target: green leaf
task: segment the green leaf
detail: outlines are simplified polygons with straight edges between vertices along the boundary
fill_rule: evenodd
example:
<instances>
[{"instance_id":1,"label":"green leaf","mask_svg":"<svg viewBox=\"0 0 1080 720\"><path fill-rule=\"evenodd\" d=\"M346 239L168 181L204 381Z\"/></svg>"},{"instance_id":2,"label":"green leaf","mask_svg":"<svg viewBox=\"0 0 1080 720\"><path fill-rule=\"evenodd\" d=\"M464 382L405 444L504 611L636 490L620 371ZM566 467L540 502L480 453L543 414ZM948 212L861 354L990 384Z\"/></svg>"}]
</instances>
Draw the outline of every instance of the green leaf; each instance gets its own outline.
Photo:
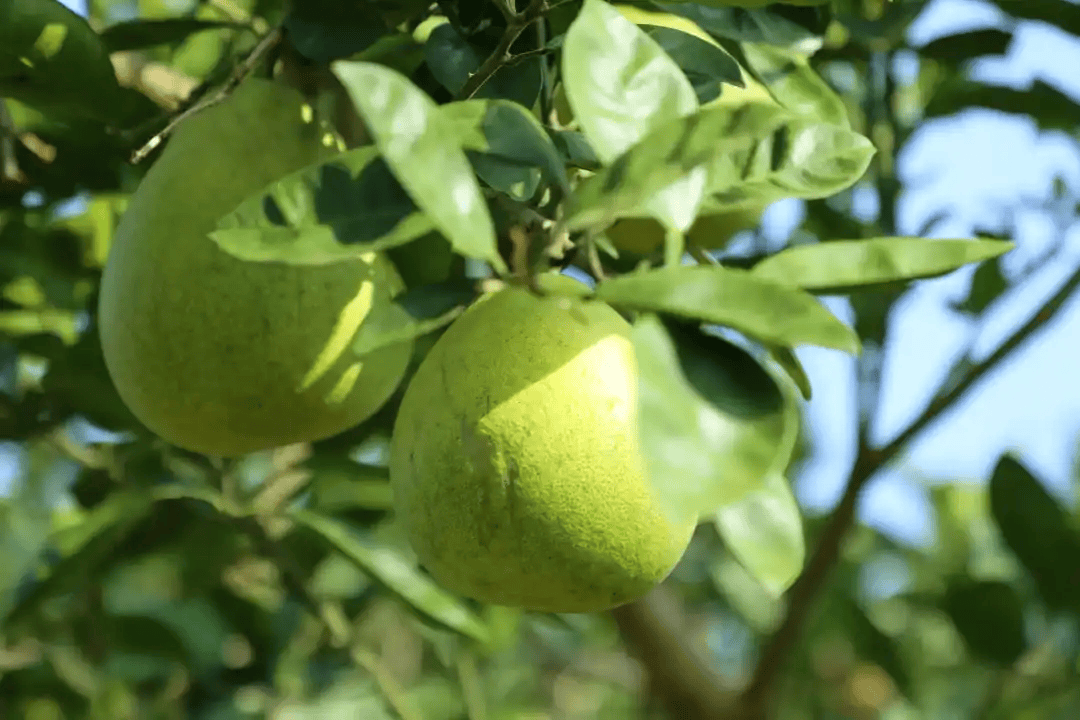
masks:
<instances>
[{"instance_id":1,"label":"green leaf","mask_svg":"<svg viewBox=\"0 0 1080 720\"><path fill-rule=\"evenodd\" d=\"M969 263L975 263L996 257L1012 249L1014 244L999 241L952 239L927 239L915 237L887 237L861 240L836 240L787 248L757 263L750 272L757 277L801 288L813 293L835 293L852 292L864 287L941 276Z\"/></svg>"},{"instance_id":2,"label":"green leaf","mask_svg":"<svg viewBox=\"0 0 1080 720\"><path fill-rule=\"evenodd\" d=\"M455 96L459 94L468 80L480 67L490 52L482 50L462 37L450 23L444 23L433 29L424 46L424 51L427 67L439 83ZM532 108L538 97L542 86L542 60L538 58L529 58L518 62L502 66L477 91L473 98L498 98Z\"/></svg>"},{"instance_id":3,"label":"green leaf","mask_svg":"<svg viewBox=\"0 0 1080 720\"><path fill-rule=\"evenodd\" d=\"M1019 89L990 85L965 79L949 80L939 86L925 108L924 115L926 119L951 115L973 107L980 107L999 111L1005 113L1032 117L1041 129L1071 131L1080 124L1080 105L1068 95L1041 80L1035 80L1030 89Z\"/></svg>"},{"instance_id":4,"label":"green leaf","mask_svg":"<svg viewBox=\"0 0 1080 720\"><path fill-rule=\"evenodd\" d=\"M569 193L570 187L563 160L553 142L537 119L519 104L503 100L470 100L442 105L441 111L452 132L466 151L479 177L492 187L524 201L532 196L540 177ZM532 181L532 191L514 193L515 185Z\"/></svg>"},{"instance_id":5,"label":"green leaf","mask_svg":"<svg viewBox=\"0 0 1080 720\"><path fill-rule=\"evenodd\" d=\"M295 172L248 197L233 211L219 220L210 237L227 252L244 260L285 262L293 264L325 264L384 250L405 244L431 231L433 223L417 207L374 146L365 146L337 155L331 160Z\"/></svg>"},{"instance_id":6,"label":"green leaf","mask_svg":"<svg viewBox=\"0 0 1080 720\"><path fill-rule=\"evenodd\" d=\"M812 387L807 373L801 362L789 347L771 345L766 347L769 356L788 376L804 398L809 401L812 397Z\"/></svg>"},{"instance_id":7,"label":"green leaf","mask_svg":"<svg viewBox=\"0 0 1080 720\"><path fill-rule=\"evenodd\" d=\"M741 47L744 58L753 74L766 87L777 102L793 112L810 120L831 124L845 128L851 128L844 101L820 75L812 69L807 59L804 55L762 43L743 43Z\"/></svg>"},{"instance_id":8,"label":"green leaf","mask_svg":"<svg viewBox=\"0 0 1080 720\"><path fill-rule=\"evenodd\" d=\"M330 546L342 554L398 598L427 619L461 634L485 643L489 632L483 622L455 597L439 588L435 583L407 562L393 549L374 546L362 540L346 525L327 516L304 510L295 510L289 513L291 518L317 535Z\"/></svg>"},{"instance_id":9,"label":"green leaf","mask_svg":"<svg viewBox=\"0 0 1080 720\"><path fill-rule=\"evenodd\" d=\"M724 506L716 512L715 521L718 530L726 545L745 568L775 597L779 597L801 573L805 557L805 544L800 510L785 477L777 471L766 476L762 483L737 501Z\"/></svg>"},{"instance_id":10,"label":"green leaf","mask_svg":"<svg viewBox=\"0 0 1080 720\"><path fill-rule=\"evenodd\" d=\"M0 3L0 97L12 98L45 112L107 120L116 114L115 105L121 94L106 48L86 20L55 0L6 0Z\"/></svg>"},{"instance_id":11,"label":"green leaf","mask_svg":"<svg viewBox=\"0 0 1080 720\"><path fill-rule=\"evenodd\" d=\"M1002 271L1000 257L991 262L984 262L978 267L973 275L970 287L967 295L962 301L950 303L954 310L971 315L978 315L983 312L1008 289L1009 283Z\"/></svg>"},{"instance_id":12,"label":"green leaf","mask_svg":"<svg viewBox=\"0 0 1080 720\"><path fill-rule=\"evenodd\" d=\"M1005 454L998 462L990 479L989 490L991 512L1004 540L1021 564L1027 569L1047 606L1053 609L1080 611L1080 541L1065 512L1054 498L1049 495L1041 483L1018 460Z\"/></svg>"},{"instance_id":13,"label":"green leaf","mask_svg":"<svg viewBox=\"0 0 1080 720\"><path fill-rule=\"evenodd\" d=\"M981 29L938 38L919 48L918 52L921 57L955 65L988 55L1004 55L1012 41L1013 33L995 29Z\"/></svg>"},{"instance_id":14,"label":"green leaf","mask_svg":"<svg viewBox=\"0 0 1080 720\"><path fill-rule=\"evenodd\" d=\"M465 256L487 261L500 273L507 271L504 263L498 253L493 223L477 180L460 145L453 139L440 113L438 105L400 73L374 63L337 61L331 67L345 87L391 171L415 202L457 251Z\"/></svg>"},{"instance_id":15,"label":"green leaf","mask_svg":"<svg viewBox=\"0 0 1080 720\"><path fill-rule=\"evenodd\" d=\"M606 302L636 310L667 313L732 328L763 342L784 346L814 345L855 353L859 353L859 340L853 331L837 319L812 296L803 291L756 277L749 272L717 266L673 266L627 274L601 282L596 289L596 296Z\"/></svg>"},{"instance_id":16,"label":"green leaf","mask_svg":"<svg viewBox=\"0 0 1080 720\"><path fill-rule=\"evenodd\" d=\"M654 25L640 25L650 38L679 66L690 82L700 103L707 103L720 95L721 83L742 85L742 77L739 65L731 55L716 45L679 29Z\"/></svg>"},{"instance_id":17,"label":"green leaf","mask_svg":"<svg viewBox=\"0 0 1080 720\"><path fill-rule=\"evenodd\" d=\"M1009 15L1017 18L1041 21L1057 27L1073 35L1080 35L1080 7L1075 4L1058 0L1026 0L1019 2L1012 0L993 0L993 4Z\"/></svg>"},{"instance_id":18,"label":"green leaf","mask_svg":"<svg viewBox=\"0 0 1080 720\"><path fill-rule=\"evenodd\" d=\"M743 42L761 42L782 47L798 47L809 52L821 46L820 31L779 14L765 10L734 7L720 0L697 3L667 2L657 1L657 6L668 12L674 13L692 20L714 37Z\"/></svg>"},{"instance_id":19,"label":"green leaf","mask_svg":"<svg viewBox=\"0 0 1080 720\"><path fill-rule=\"evenodd\" d=\"M1027 646L1024 624L1024 609L1021 599L1010 585L1001 581L977 581L964 577L950 582L942 601L943 608L950 617L971 653L984 661L1003 667L1010 667L1021 657Z\"/></svg>"},{"instance_id":20,"label":"green leaf","mask_svg":"<svg viewBox=\"0 0 1080 720\"><path fill-rule=\"evenodd\" d=\"M584 134L602 162L610 163L638 142L650 131L667 122L693 113L698 107L697 97L689 81L672 58L667 55L656 41L603 0L585 0L581 10L566 34L562 54L562 79L567 99Z\"/></svg>"},{"instance_id":21,"label":"green leaf","mask_svg":"<svg viewBox=\"0 0 1080 720\"><path fill-rule=\"evenodd\" d=\"M418 338L448 325L463 312L469 299L474 296L470 287L463 289L461 283L450 281L446 283L422 286L408 291L391 302L373 310L352 340L351 347L356 355L361 356L381 348Z\"/></svg>"},{"instance_id":22,"label":"green leaf","mask_svg":"<svg viewBox=\"0 0 1080 720\"><path fill-rule=\"evenodd\" d=\"M650 476L659 496L675 517L714 515L720 507L745 499L766 487L770 475L782 470L788 461L798 433L798 414L791 395L784 392L774 379L743 350L719 338L703 334L695 325L671 322L666 325L653 315L644 315L635 323L632 334L639 369L640 437Z\"/></svg>"},{"instance_id":23,"label":"green leaf","mask_svg":"<svg viewBox=\"0 0 1080 720\"><path fill-rule=\"evenodd\" d=\"M335 0L307 0L301 3L290 3L288 12L284 20L284 27L288 33L290 43L305 57L315 62L323 64L364 51L389 33L389 28L378 12L375 4L366 2L342 3Z\"/></svg>"},{"instance_id":24,"label":"green leaf","mask_svg":"<svg viewBox=\"0 0 1080 720\"><path fill-rule=\"evenodd\" d=\"M571 229L608 225L616 218L633 214L656 194L677 181L702 173L710 205L720 211L762 205L784 197L815 198L831 196L855 183L865 171L875 150L868 139L843 127L804 120L774 103L748 102L738 106L715 105L660 126L607 167L581 183L572 197L567 223Z\"/></svg>"},{"instance_id":25,"label":"green leaf","mask_svg":"<svg viewBox=\"0 0 1080 720\"><path fill-rule=\"evenodd\" d=\"M100 33L100 37L110 53L148 48L167 44L172 45L181 43L193 35L207 30L222 29L246 29L246 25L231 22L202 20L191 18L169 18L152 20L136 20L117 23L109 26Z\"/></svg>"}]
</instances>

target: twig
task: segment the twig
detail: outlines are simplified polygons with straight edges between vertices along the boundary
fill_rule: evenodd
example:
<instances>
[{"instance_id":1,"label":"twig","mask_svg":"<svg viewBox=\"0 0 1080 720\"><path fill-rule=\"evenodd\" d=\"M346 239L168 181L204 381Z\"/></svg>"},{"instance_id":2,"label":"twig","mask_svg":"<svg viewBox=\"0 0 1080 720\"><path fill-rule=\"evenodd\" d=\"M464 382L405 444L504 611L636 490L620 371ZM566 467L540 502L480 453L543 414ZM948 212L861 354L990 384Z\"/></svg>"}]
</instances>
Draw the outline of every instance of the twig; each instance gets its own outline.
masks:
<instances>
[{"instance_id":1,"label":"twig","mask_svg":"<svg viewBox=\"0 0 1080 720\"><path fill-rule=\"evenodd\" d=\"M723 690L719 677L689 651L681 627L684 623L676 599L669 588L661 584L641 600L613 609L611 614L630 649L647 667L650 695L662 701L672 717L687 720L713 720L717 718L734 718L731 712L735 695Z\"/></svg>"},{"instance_id":2,"label":"twig","mask_svg":"<svg viewBox=\"0 0 1080 720\"><path fill-rule=\"evenodd\" d=\"M1059 312L1080 286L1079 267L1031 318L1002 342L996 350L983 360L973 365L968 373L950 389L939 393L913 422L882 448L876 449L864 445L860 447L841 499L824 527L815 549L802 573L790 590L787 599L787 613L781 624L764 646L754 677L743 693L742 705L758 712L771 694L784 660L799 639L803 625L815 600L840 554L840 549L847 532L854 522L858 498L870 479L918 435L939 417L973 386L1010 356L1036 332L1047 325Z\"/></svg>"},{"instance_id":3,"label":"twig","mask_svg":"<svg viewBox=\"0 0 1080 720\"><path fill-rule=\"evenodd\" d=\"M177 115L160 131L152 137L132 155L131 164L138 164L154 149L182 122L192 115L225 99L254 69L266 53L280 42L284 36L282 27L278 26L272 30L260 40L248 55L235 69L223 86L212 95L201 99Z\"/></svg>"},{"instance_id":4,"label":"twig","mask_svg":"<svg viewBox=\"0 0 1080 720\"><path fill-rule=\"evenodd\" d=\"M509 51L511 47L525 29L543 15L548 9L547 0L532 0L526 9L521 13L514 12L510 6L502 4L512 0L499 0L495 3L500 7L507 19L507 26L496 48L474 73L470 77L457 95L457 101L472 98L492 76L512 59Z\"/></svg>"}]
</instances>

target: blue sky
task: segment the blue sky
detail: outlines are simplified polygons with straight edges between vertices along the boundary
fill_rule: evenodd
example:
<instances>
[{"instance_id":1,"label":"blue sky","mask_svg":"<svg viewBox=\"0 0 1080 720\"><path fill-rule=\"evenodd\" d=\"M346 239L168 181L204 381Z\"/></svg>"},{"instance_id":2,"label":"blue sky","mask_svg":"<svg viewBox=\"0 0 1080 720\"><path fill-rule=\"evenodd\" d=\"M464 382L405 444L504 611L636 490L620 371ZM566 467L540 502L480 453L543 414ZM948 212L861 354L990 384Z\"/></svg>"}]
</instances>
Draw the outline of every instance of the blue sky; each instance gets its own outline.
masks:
<instances>
[{"instance_id":1,"label":"blue sky","mask_svg":"<svg viewBox=\"0 0 1080 720\"><path fill-rule=\"evenodd\" d=\"M927 430L894 468L879 475L866 491L860 509L863 520L901 541L919 544L932 542L933 528L923 476L983 483L1002 452L1013 450L1063 499L1073 502L1072 464L1080 428L1080 383L1075 382L1074 363L1063 359L1080 355L1080 303L1073 301L1052 325L1005 365L978 385L963 402ZM900 157L897 165L905 186L898 214L901 233L914 233L932 215L946 209L950 215L928 233L935 237L970 237L976 226L994 225L1003 207L1018 206L1022 228L1005 269L1022 268L1040 253L1051 237L1046 217L1036 210L1022 210L1023 198L1045 198L1053 175L1059 173L1073 191L1080 194L1080 158L1076 141L1063 134L1041 134L1029 120L975 111L924 125ZM1080 261L1080 252L1073 250L1001 301L984 329L977 328L948 309L947 302L963 296L972 271L963 269L945 278L924 282L908 295L892 319L891 341L886 350L884 399L873 429L874 440L886 441L921 411L949 363L973 340L976 356L984 356L1030 313ZM798 351L812 379L816 395L806 408L810 431L818 448L795 488L801 502L811 512L821 512L836 501L852 459L853 408L852 360L838 353L810 348ZM1039 78L1080 99L1080 76L1066 69L1080 67L1080 42L1042 23L1023 22L1005 58L980 61L972 68L975 79L1022 88ZM962 30L1004 26L1004 17L992 4L973 0L933 0L908 33L915 45ZM798 203L783 202L769 209L764 228L770 240L782 243L798 220ZM827 300L840 319L851 320L846 302ZM863 197L859 209L874 212L872 198ZM1080 246L1079 226L1072 228L1071 246ZM84 6L80 0L64 0L79 12Z\"/></svg>"}]
</instances>

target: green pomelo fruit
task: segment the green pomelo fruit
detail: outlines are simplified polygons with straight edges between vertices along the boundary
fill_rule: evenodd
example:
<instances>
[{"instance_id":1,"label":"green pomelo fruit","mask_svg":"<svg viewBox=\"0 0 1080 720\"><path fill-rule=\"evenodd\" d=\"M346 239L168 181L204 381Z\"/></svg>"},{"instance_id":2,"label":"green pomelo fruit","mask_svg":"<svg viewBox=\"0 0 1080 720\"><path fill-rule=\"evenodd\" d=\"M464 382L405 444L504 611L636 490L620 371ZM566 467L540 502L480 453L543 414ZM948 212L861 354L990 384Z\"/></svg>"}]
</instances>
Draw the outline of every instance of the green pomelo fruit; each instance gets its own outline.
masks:
<instances>
[{"instance_id":1,"label":"green pomelo fruit","mask_svg":"<svg viewBox=\"0 0 1080 720\"><path fill-rule=\"evenodd\" d=\"M208 236L218 220L251 194L286 175L330 155L315 124L302 121L303 100L299 92L267 80L250 79L226 99L183 122L137 188L118 227L102 277L99 304L100 335L107 369L124 402L141 422L168 442L189 450L225 457L331 436L366 419L382 406L400 383L413 347L408 341L357 357L349 344L365 320L376 316L403 287L394 266L379 254L317 267L244 261L226 253Z\"/></svg>"},{"instance_id":2,"label":"green pomelo fruit","mask_svg":"<svg viewBox=\"0 0 1080 720\"><path fill-rule=\"evenodd\" d=\"M692 224L687 233L687 239L703 249L721 249L738 232L756 227L763 213L763 208L748 208L701 216ZM663 248L666 233L664 227L655 218L622 218L604 232L618 250L644 255L650 254Z\"/></svg>"},{"instance_id":3,"label":"green pomelo fruit","mask_svg":"<svg viewBox=\"0 0 1080 720\"><path fill-rule=\"evenodd\" d=\"M559 296L538 297L521 288L509 288L481 298L449 327L421 364L405 392L394 429L389 470L397 513L422 564L447 588L478 601L548 612L595 612L640 598L670 573L689 543L697 518L672 518L663 507L647 475L638 440L637 367L627 321L603 303Z\"/></svg>"}]
</instances>

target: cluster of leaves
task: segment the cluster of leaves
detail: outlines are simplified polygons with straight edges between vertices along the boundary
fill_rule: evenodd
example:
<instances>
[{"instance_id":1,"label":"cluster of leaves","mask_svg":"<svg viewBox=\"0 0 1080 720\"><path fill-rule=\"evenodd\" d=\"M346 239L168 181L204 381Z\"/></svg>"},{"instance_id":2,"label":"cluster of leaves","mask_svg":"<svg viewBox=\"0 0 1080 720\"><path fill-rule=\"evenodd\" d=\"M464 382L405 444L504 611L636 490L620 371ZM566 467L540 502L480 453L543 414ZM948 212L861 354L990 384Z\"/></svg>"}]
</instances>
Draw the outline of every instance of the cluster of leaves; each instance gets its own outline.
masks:
<instances>
[{"instance_id":1,"label":"cluster of leaves","mask_svg":"<svg viewBox=\"0 0 1080 720\"><path fill-rule=\"evenodd\" d=\"M787 479L799 436L797 395L812 390L793 350L809 344L856 354L863 343L883 344L887 309L909 283L1002 255L1009 242L895 237L889 223L865 227L829 203L861 180L889 181L889 143L868 141L876 110L832 89L831 74L840 64L866 75L880 47L898 47L921 2L735 6L725 3L532 2L526 9L499 2L198 2L180 19L162 3L139 1L135 20L124 2L93 2L90 23L53 0L14 0L0 4L0 213L3 379L0 431L21 463L19 488L2 508L1 626L0 711L36 717L253 717L276 711L319 718L343 707L367 717L482 717L524 718L554 703L593 703L592 717L629 717L638 707L632 671L612 668L605 618L528 617L450 597L424 575L393 528L381 457L397 399L360 427L297 456L289 449L222 469L159 445L127 412L109 383L94 334L94 291L113 228L142 167L128 161L186 102L137 77L121 82L121 60L133 53L200 97L234 78L273 26L285 29L286 45L273 51L307 80L314 110L327 117L354 116L362 128L338 156L272 184L222 219L213 237L225 251L254 262L324 263L374 250L389 252L409 286L392 315L355 339L356 354L408 336L421 338L419 355L474 296L476 276L535 282L553 266L591 275L592 294L631 316L641 369L642 433L653 475L666 497L709 518L676 576L691 600L716 606L728 629L766 635L776 622L779 595L803 569L805 528ZM793 716L809 717L847 702L822 692L822 678L867 683L864 662L888 675L888 686L923 708L956 707L941 693L967 667L949 646L930 664L918 639L942 612L973 657L992 667L1012 666L1031 649L1023 629L1035 597L1050 610L1074 613L1071 524L1016 461L1004 459L991 483L992 518L1029 575L972 573L971 550L945 584L941 558L898 548L876 535L843 563L813 634L815 648L854 645L838 669L807 650L791 676L807 702ZM946 37L920 50L926 68L912 102L926 119L978 105L1018 113L1038 106L1044 127L1076 127L1078 105L1048 86L1006 91L963 79L964 62L1006 46L1009 33L981 31ZM786 198L808 200L810 242L751 257L701 251L683 237L696 218ZM901 556L922 574L910 598L861 599L858 573L880 555ZM666 230L664 248L651 257L622 257L604 232L624 217L654 217ZM1029 0L1008 13L1080 29L1066 2ZM968 312L979 313L1004 289L999 263L980 265ZM849 295L857 321L849 328L820 304L820 295ZM1022 684L1008 701L1026 705L1035 691ZM918 119L891 126L901 144ZM981 689L986 677L969 671L964 682ZM80 212L62 210L77 195L86 201ZM828 39L837 25L851 37Z\"/></svg>"}]
</instances>

